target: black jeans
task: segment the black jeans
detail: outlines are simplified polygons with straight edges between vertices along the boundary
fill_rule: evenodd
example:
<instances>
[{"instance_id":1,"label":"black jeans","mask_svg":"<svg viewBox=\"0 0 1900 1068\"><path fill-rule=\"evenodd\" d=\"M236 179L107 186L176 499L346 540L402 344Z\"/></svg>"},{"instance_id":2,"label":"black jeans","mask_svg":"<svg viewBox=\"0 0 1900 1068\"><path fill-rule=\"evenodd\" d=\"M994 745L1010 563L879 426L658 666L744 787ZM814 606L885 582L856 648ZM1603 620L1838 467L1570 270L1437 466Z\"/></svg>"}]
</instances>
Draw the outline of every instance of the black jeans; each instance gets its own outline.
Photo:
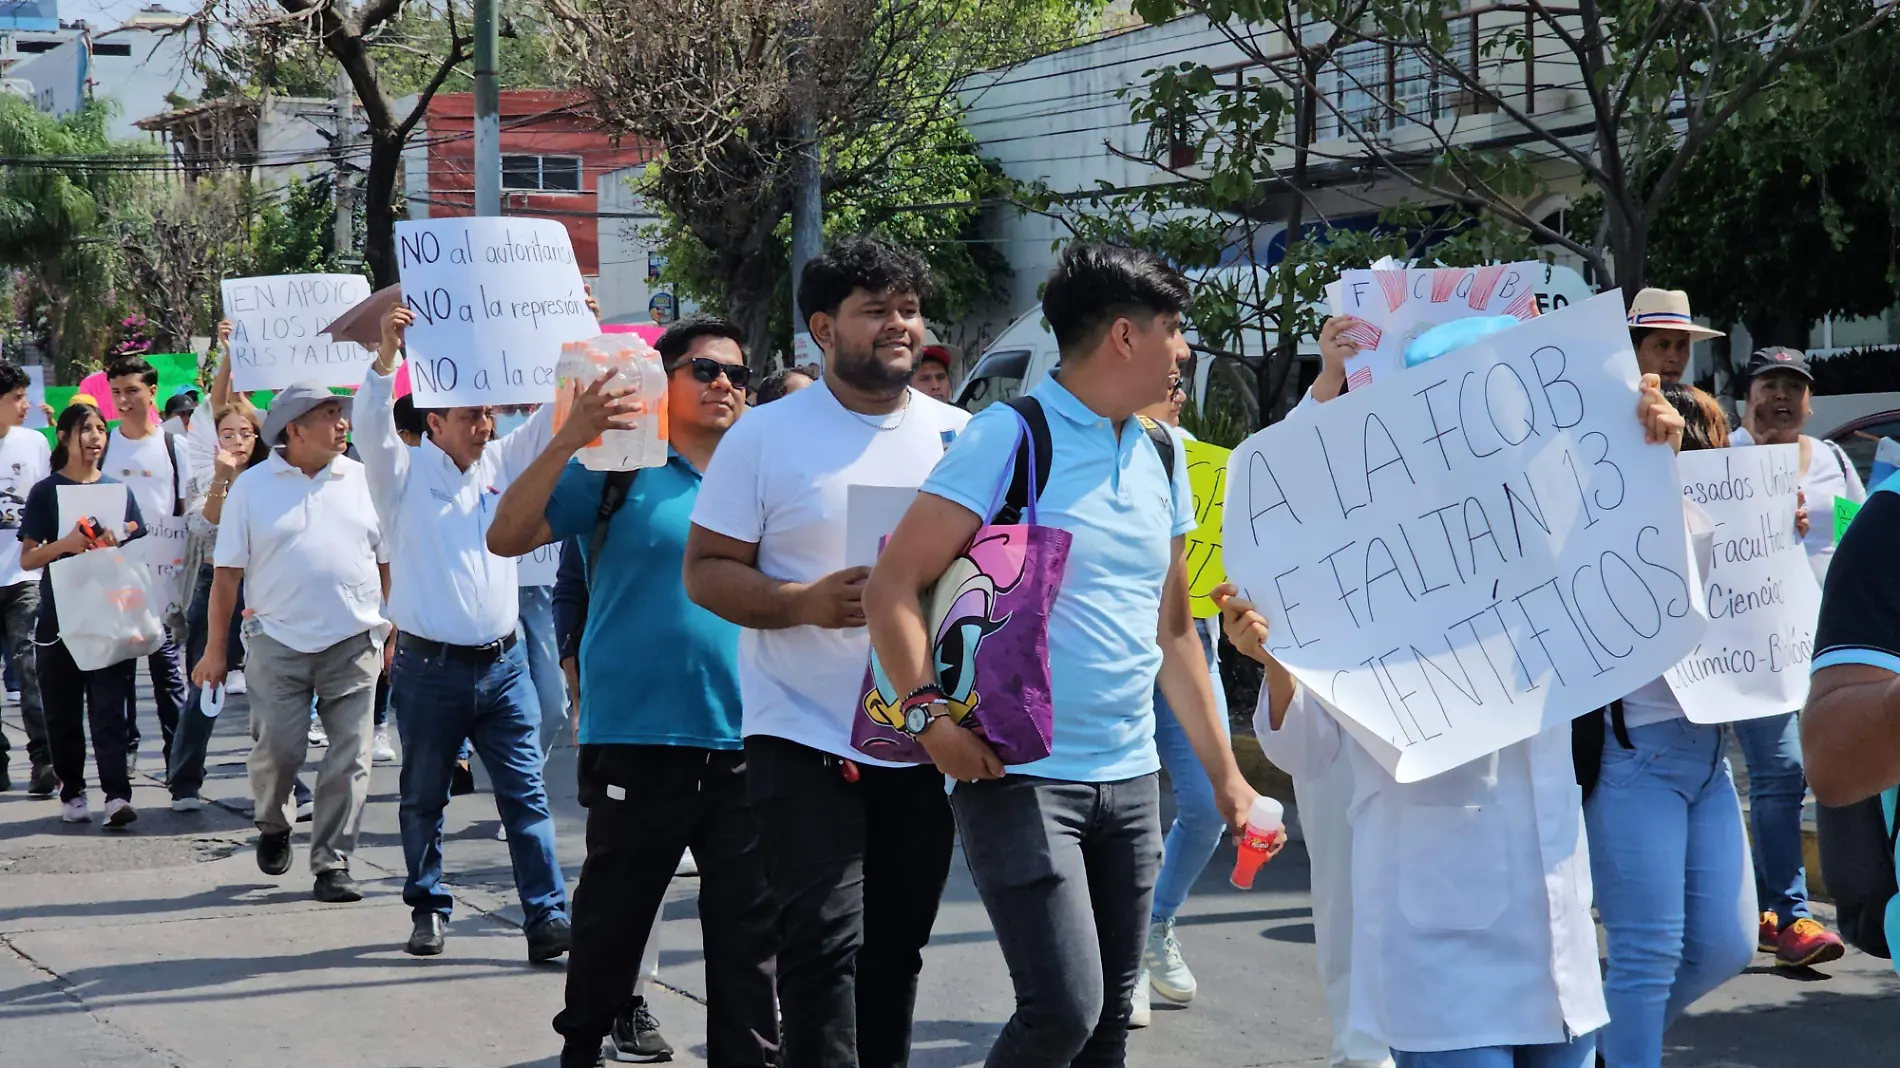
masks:
<instances>
[{"instance_id":1,"label":"black jeans","mask_svg":"<svg viewBox=\"0 0 1900 1068\"><path fill-rule=\"evenodd\" d=\"M785 1068L900 1068L907 1063L922 949L928 942L950 866L954 832L941 774L932 767L888 768L860 766L860 782L846 782L837 757L781 738L754 736L746 739L749 795L763 830L769 877L780 911L779 991L783 1036L780 1063Z\"/></svg>"},{"instance_id":2,"label":"black jeans","mask_svg":"<svg viewBox=\"0 0 1900 1068\"><path fill-rule=\"evenodd\" d=\"M578 755L579 800L587 809L587 854L571 907L574 936L567 969L566 1006L553 1023L570 1044L595 1049L627 1005L653 922L684 850L690 846L699 868L699 910L708 990L706 1060L715 1068L759 1068L775 1063L779 1037L774 996L777 912L766 880L759 825L746 796L746 758L743 752L669 746L584 745Z\"/></svg>"},{"instance_id":3,"label":"black jeans","mask_svg":"<svg viewBox=\"0 0 1900 1068\"><path fill-rule=\"evenodd\" d=\"M1125 1059L1128 1021L1150 917L1151 902L1162 853L1157 775L1114 782L1076 783L1014 775L997 780L957 784L951 799L969 867L997 935L1015 990L1017 1006L985 1061L989 1068L1120 1068Z\"/></svg>"},{"instance_id":4,"label":"black jeans","mask_svg":"<svg viewBox=\"0 0 1900 1068\"><path fill-rule=\"evenodd\" d=\"M106 800L130 800L131 789L127 759L130 749L130 712L133 707L133 672L136 661L130 660L92 671L78 669L62 640L35 646L53 766L60 781L62 802L83 796L86 790L85 773L86 728L89 724L94 757Z\"/></svg>"},{"instance_id":5,"label":"black jeans","mask_svg":"<svg viewBox=\"0 0 1900 1068\"><path fill-rule=\"evenodd\" d=\"M167 763L171 795L174 799L198 796L203 786L207 749L217 722L198 712L200 688L192 684L187 688L183 714L167 748ZM201 568L186 617L187 625L184 661L187 677L204 653L208 640L209 597L214 577L214 567L207 565ZM226 664L231 668L243 661L243 649L240 628L244 604L241 584L227 635Z\"/></svg>"},{"instance_id":6,"label":"black jeans","mask_svg":"<svg viewBox=\"0 0 1900 1068\"><path fill-rule=\"evenodd\" d=\"M35 579L0 588L0 632L4 633L6 664L10 674L8 689L16 680L19 693L22 722L27 736L27 749L31 765L35 768L51 763L50 750L34 651L34 634L37 623L40 588L39 580ZM0 767L4 767L10 750L4 732L0 732Z\"/></svg>"}]
</instances>

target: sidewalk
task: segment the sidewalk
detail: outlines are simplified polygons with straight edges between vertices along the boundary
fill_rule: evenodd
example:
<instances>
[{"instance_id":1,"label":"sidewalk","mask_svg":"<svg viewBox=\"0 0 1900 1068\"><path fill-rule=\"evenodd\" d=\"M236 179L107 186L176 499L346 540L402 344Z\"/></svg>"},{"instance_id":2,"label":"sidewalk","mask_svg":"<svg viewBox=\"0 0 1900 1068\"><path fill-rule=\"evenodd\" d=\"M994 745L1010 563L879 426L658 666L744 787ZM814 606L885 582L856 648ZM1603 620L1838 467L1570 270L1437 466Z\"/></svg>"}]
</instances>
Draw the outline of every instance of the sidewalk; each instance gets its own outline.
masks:
<instances>
[{"instance_id":1,"label":"sidewalk","mask_svg":"<svg viewBox=\"0 0 1900 1068\"><path fill-rule=\"evenodd\" d=\"M459 899L445 956L423 960L400 952L410 921L400 898L402 860L396 830L396 766L377 767L355 872L368 896L361 904L328 907L312 902L303 833L292 873L273 880L255 868L243 758L249 747L241 699L233 699L214 739L205 813L175 816L153 775L160 766L157 723L144 702L144 770L134 799L142 818L126 835L58 823L56 802L0 794L0 1064L120 1068L554 1068L559 1043L548 1023L561 1004L564 968L529 965L492 798L487 792L453 800L447 819L446 865ZM1313 970L1305 856L1296 843L1270 865L1250 894L1224 885L1232 851L1219 853L1181 916L1181 936L1202 986L1200 998L1186 1011L1157 1002L1154 1027L1133 1035L1129 1063L1140 1068L1324 1068L1328 1032ZM1672 1033L1672 1068L1855 1068L1892 1065L1900 1044L1900 984L1884 963L1855 955L1800 983L1763 969L1738 979L1708 999ZM1011 1008L1010 985L986 917L959 859L926 958L911 1065L932 1068L978 1064ZM651 992L653 1007L682 1064L703 1064L705 1020L694 880L677 880L665 912L661 987ZM581 813L574 801L572 750L558 750L551 765L562 860L572 880L581 860ZM15 747L14 779L24 779L24 750L14 708L4 718Z\"/></svg>"}]
</instances>

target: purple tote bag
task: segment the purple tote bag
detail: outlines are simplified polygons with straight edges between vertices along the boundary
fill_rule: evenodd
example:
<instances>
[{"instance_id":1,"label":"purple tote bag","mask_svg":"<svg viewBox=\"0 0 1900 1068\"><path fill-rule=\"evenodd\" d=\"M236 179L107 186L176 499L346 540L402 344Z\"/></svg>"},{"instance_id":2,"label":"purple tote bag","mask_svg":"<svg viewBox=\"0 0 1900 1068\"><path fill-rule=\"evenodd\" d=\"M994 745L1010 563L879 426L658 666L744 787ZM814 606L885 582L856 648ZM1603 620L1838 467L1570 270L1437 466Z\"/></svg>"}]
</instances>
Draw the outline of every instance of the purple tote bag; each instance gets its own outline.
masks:
<instances>
[{"instance_id":1,"label":"purple tote bag","mask_svg":"<svg viewBox=\"0 0 1900 1068\"><path fill-rule=\"evenodd\" d=\"M1051 751L1053 713L1048 653L1048 618L1062 581L1072 539L1069 531L1037 525L1035 479L1030 477L1023 525L983 525L925 598L926 619L938 681L951 708L951 718L983 736L1005 766L1027 764L1047 757ZM929 755L920 743L897 728L905 693L895 692L873 652L867 668L862 695L853 717L851 744L868 755L891 761L929 763ZM1024 424L1017 448L1030 450L1028 471L1037 470L1033 439ZM988 517L995 517L1013 474L1013 463L991 502Z\"/></svg>"}]
</instances>

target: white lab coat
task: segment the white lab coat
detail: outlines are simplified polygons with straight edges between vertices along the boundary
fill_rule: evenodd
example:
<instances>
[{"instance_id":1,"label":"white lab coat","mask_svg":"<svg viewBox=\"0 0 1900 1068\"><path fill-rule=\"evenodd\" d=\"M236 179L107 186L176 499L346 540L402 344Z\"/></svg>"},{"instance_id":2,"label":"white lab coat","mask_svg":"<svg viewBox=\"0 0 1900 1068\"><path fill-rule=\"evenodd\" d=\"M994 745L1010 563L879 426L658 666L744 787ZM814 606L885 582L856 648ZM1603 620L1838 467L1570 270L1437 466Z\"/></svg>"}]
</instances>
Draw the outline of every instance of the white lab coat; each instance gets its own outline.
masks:
<instances>
[{"instance_id":1,"label":"white lab coat","mask_svg":"<svg viewBox=\"0 0 1900 1068\"><path fill-rule=\"evenodd\" d=\"M1265 686L1254 724L1265 753L1297 780L1322 775L1339 759L1353 760L1352 889L1355 926L1351 954L1351 1025L1399 1050L1417 1052L1556 1043L1594 1031L1608 1022L1590 908L1592 896L1588 852L1567 724L1424 781L1399 785L1340 725L1302 685L1279 731L1269 729Z\"/></svg>"}]
</instances>

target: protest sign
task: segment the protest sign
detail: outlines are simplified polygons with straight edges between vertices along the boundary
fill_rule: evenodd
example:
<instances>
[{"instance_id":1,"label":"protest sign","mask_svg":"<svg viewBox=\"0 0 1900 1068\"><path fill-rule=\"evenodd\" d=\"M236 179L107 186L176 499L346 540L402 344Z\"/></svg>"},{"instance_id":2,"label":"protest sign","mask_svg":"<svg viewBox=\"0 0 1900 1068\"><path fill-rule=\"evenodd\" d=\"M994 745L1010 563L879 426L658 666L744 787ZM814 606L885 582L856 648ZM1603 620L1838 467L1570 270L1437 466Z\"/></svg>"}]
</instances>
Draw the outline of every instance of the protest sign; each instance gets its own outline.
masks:
<instances>
[{"instance_id":1,"label":"protest sign","mask_svg":"<svg viewBox=\"0 0 1900 1068\"><path fill-rule=\"evenodd\" d=\"M224 317L232 322L230 353L233 388L243 392L280 389L294 382L307 381L329 386L358 386L373 356L369 349L323 335L331 322L370 295L370 284L359 274L301 274L226 279L221 283Z\"/></svg>"},{"instance_id":2,"label":"protest sign","mask_svg":"<svg viewBox=\"0 0 1900 1068\"><path fill-rule=\"evenodd\" d=\"M1186 468L1192 494L1197 528L1186 536L1184 561L1194 618L1209 618L1219 615L1218 609L1209 596L1215 587L1227 580L1221 549L1221 538L1227 473L1231 450L1197 441L1184 441Z\"/></svg>"},{"instance_id":3,"label":"protest sign","mask_svg":"<svg viewBox=\"0 0 1900 1068\"><path fill-rule=\"evenodd\" d=\"M47 399L44 367L35 363L25 365L23 369L29 380L27 391L28 411L23 426L30 429L43 429L52 426L40 406L48 403Z\"/></svg>"},{"instance_id":4,"label":"protest sign","mask_svg":"<svg viewBox=\"0 0 1900 1068\"><path fill-rule=\"evenodd\" d=\"M874 565L886 538L891 535L914 501L917 493L916 488L866 485L849 485L847 490L846 567L869 567Z\"/></svg>"},{"instance_id":5,"label":"protest sign","mask_svg":"<svg viewBox=\"0 0 1900 1068\"><path fill-rule=\"evenodd\" d=\"M1344 335L1363 346L1345 365L1349 390L1363 388L1378 378L1403 371L1405 347L1428 329L1460 318L1509 315L1525 321L1540 314L1547 299L1540 299L1537 284L1548 281L1551 268L1543 263L1526 262L1467 268L1380 268L1349 270L1327 291L1335 312L1362 321Z\"/></svg>"},{"instance_id":6,"label":"protest sign","mask_svg":"<svg viewBox=\"0 0 1900 1068\"><path fill-rule=\"evenodd\" d=\"M1269 648L1400 782L1417 781L1493 752L1603 705L1658 677L1692 648L1707 619L1690 561L1681 496L1668 446L1646 444L1637 416L1638 376L1619 294L1614 292L1497 334L1266 428L1235 449L1230 465L1223 545L1229 575L1270 621Z\"/></svg>"},{"instance_id":7,"label":"protest sign","mask_svg":"<svg viewBox=\"0 0 1900 1068\"><path fill-rule=\"evenodd\" d=\"M553 586L556 580L561 558L561 545L557 542L551 542L517 558L519 587Z\"/></svg>"},{"instance_id":8,"label":"protest sign","mask_svg":"<svg viewBox=\"0 0 1900 1068\"><path fill-rule=\"evenodd\" d=\"M78 521L83 518L93 519L101 529L111 530L117 538L125 538L128 533L125 522L127 485L117 482L97 482L88 484L58 485L56 492L56 501L58 508L58 534L62 537L71 532Z\"/></svg>"},{"instance_id":9,"label":"protest sign","mask_svg":"<svg viewBox=\"0 0 1900 1068\"><path fill-rule=\"evenodd\" d=\"M1677 459L1684 498L1694 502L1713 523L1713 553L1703 582L1710 623L1694 649L1663 676L1691 722L1715 724L1789 712L1805 703L1821 592L1795 528L1800 478L1798 444L1687 452Z\"/></svg>"},{"instance_id":10,"label":"protest sign","mask_svg":"<svg viewBox=\"0 0 1900 1068\"><path fill-rule=\"evenodd\" d=\"M405 337L416 406L433 407L551 402L557 385L555 366L563 343L599 336L599 324L587 305L585 289L566 229L558 221L542 219L458 217L396 223L396 237L403 300L416 316Z\"/></svg>"},{"instance_id":11,"label":"protest sign","mask_svg":"<svg viewBox=\"0 0 1900 1068\"><path fill-rule=\"evenodd\" d=\"M1833 524L1834 540L1837 546L1863 504L1842 497L1834 497L1833 502Z\"/></svg>"}]
</instances>

